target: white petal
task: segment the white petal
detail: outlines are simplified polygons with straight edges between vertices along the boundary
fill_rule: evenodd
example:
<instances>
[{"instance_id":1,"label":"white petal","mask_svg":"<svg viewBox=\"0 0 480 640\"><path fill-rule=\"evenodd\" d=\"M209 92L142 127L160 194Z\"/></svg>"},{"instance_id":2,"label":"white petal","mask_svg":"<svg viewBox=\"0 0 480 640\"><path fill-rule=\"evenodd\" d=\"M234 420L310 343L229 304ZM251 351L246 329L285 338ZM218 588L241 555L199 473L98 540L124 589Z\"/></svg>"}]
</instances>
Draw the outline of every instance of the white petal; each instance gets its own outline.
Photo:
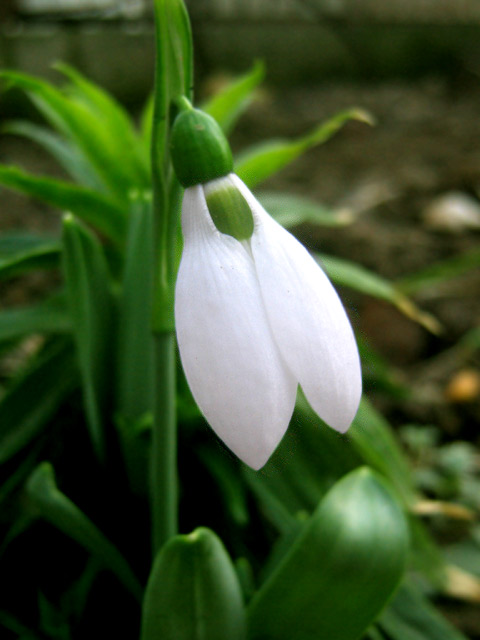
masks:
<instances>
[{"instance_id":1,"label":"white petal","mask_svg":"<svg viewBox=\"0 0 480 640\"><path fill-rule=\"evenodd\" d=\"M255 469L263 466L278 444L288 426L294 407L297 383L283 361L271 333L264 309L252 259L244 245L233 238L216 231L208 212L202 186L195 186L185 190L182 211L182 223L184 234L184 249L177 279L175 311L178 343L184 371L196 402L215 432L239 458Z\"/></svg>"},{"instance_id":2,"label":"white petal","mask_svg":"<svg viewBox=\"0 0 480 640\"><path fill-rule=\"evenodd\" d=\"M297 240L270 217L238 178L237 184L252 208L255 222L255 231L251 241L252 250L262 294L271 328L284 359L300 383L312 407L327 424L341 432L347 430L356 413L361 395L361 373L358 352L351 326L340 299L327 277L307 251Z\"/></svg>"}]
</instances>

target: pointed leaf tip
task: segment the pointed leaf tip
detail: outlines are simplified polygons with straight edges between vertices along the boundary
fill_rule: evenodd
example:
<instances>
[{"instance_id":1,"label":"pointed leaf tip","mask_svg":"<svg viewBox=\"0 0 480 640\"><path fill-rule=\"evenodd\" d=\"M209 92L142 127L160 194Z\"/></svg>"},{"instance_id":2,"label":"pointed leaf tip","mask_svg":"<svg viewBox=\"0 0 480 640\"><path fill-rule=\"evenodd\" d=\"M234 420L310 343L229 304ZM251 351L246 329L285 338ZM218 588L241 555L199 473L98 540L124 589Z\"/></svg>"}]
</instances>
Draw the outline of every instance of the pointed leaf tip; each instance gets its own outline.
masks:
<instances>
[{"instance_id":1,"label":"pointed leaf tip","mask_svg":"<svg viewBox=\"0 0 480 640\"><path fill-rule=\"evenodd\" d=\"M165 544L157 556L148 582L144 600L141 640L226 640L246 640L245 611L240 587L234 567L221 541L214 532L206 528L200 528L187 535L178 535Z\"/></svg>"}]
</instances>

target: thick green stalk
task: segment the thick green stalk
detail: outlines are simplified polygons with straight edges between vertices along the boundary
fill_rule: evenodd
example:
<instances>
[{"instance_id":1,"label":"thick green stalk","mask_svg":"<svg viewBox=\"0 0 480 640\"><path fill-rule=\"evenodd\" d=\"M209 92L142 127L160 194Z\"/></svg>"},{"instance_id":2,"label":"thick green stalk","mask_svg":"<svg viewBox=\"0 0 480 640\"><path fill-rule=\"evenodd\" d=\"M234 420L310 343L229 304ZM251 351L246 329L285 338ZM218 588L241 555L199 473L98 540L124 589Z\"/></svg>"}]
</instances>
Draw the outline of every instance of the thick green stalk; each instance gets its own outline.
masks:
<instances>
[{"instance_id":1,"label":"thick green stalk","mask_svg":"<svg viewBox=\"0 0 480 640\"><path fill-rule=\"evenodd\" d=\"M190 27L186 10L182 0L155 0L156 49L155 95L152 131L152 169L154 224L154 291L152 325L155 344L155 403L151 455L152 542L154 555L178 529L178 485L176 463L177 452L176 437L176 379L174 313L174 291L176 271L177 235L179 216L180 188L174 176L169 153L170 121L170 108L175 99L182 95L189 96L192 79L192 47Z\"/></svg>"}]
</instances>

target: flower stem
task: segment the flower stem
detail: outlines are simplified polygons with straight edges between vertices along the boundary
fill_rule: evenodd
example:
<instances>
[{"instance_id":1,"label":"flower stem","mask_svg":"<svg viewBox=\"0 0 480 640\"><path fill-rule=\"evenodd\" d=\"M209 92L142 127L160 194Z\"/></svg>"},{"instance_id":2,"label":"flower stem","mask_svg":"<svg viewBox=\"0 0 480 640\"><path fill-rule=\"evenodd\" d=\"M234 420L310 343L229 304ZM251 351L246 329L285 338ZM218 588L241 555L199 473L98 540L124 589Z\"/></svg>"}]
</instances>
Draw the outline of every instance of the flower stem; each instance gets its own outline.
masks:
<instances>
[{"instance_id":1,"label":"flower stem","mask_svg":"<svg viewBox=\"0 0 480 640\"><path fill-rule=\"evenodd\" d=\"M176 420L175 392L176 382L175 339L174 332L159 332L154 335L155 347L155 362L156 394L154 412L154 425L152 439L151 472L152 490L153 547L156 552L169 538L177 533L178 523L177 506L178 500L177 463Z\"/></svg>"},{"instance_id":2,"label":"flower stem","mask_svg":"<svg viewBox=\"0 0 480 640\"><path fill-rule=\"evenodd\" d=\"M177 234L180 209L180 188L174 176L170 158L169 140L170 134L170 111L176 98L183 95L190 97L192 82L192 41L189 19L183 0L154 0L155 15L156 53L154 104L151 151L154 219L152 237L154 244L154 290L152 316L152 327L155 345L155 399L151 454L151 493L153 554L157 552L169 538L177 533L178 509L176 419L176 373L174 315L174 294L176 271Z\"/></svg>"}]
</instances>

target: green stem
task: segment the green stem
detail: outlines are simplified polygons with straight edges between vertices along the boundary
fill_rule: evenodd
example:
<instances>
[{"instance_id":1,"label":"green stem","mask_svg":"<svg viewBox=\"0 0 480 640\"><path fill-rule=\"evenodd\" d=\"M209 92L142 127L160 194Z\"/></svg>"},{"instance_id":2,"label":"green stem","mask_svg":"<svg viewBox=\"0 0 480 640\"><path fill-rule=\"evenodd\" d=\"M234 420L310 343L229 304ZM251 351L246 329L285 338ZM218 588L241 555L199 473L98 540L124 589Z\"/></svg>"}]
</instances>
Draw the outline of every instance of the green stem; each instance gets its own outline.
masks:
<instances>
[{"instance_id":1,"label":"green stem","mask_svg":"<svg viewBox=\"0 0 480 640\"><path fill-rule=\"evenodd\" d=\"M154 221L153 225L154 259L154 293L152 315L152 324L155 346L155 401L151 456L152 543L154 555L169 538L177 533L178 510L176 419L176 368L174 322L174 293L176 270L176 252L180 207L180 188L174 176L169 152L170 120L170 111L175 98L183 95L190 97L192 81L192 40L188 16L183 0L154 0L156 41L155 98L151 144Z\"/></svg>"},{"instance_id":2,"label":"green stem","mask_svg":"<svg viewBox=\"0 0 480 640\"><path fill-rule=\"evenodd\" d=\"M177 461L176 423L176 370L175 337L174 332L161 332L155 334L155 360L156 394L154 412L154 423L151 461L153 537L153 545L154 551L158 551L167 540L177 533L178 525L177 508L178 502Z\"/></svg>"}]
</instances>

